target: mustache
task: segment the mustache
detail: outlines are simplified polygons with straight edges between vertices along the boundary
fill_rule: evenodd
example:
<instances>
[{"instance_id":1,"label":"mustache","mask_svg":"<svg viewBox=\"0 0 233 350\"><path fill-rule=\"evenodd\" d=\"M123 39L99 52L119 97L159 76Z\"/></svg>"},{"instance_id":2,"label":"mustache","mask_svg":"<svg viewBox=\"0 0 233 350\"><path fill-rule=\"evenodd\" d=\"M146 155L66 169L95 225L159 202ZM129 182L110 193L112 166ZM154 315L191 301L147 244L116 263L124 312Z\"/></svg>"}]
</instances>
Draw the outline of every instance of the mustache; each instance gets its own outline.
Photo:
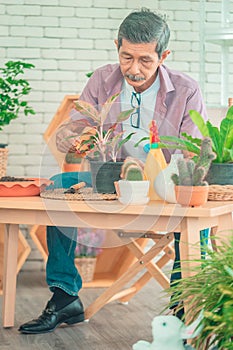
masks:
<instances>
[{"instance_id":1,"label":"mustache","mask_svg":"<svg viewBox=\"0 0 233 350\"><path fill-rule=\"evenodd\" d=\"M142 81L146 79L143 77L138 76L136 75L128 74L124 76L126 76L126 77L133 81L137 82L138 81Z\"/></svg>"}]
</instances>

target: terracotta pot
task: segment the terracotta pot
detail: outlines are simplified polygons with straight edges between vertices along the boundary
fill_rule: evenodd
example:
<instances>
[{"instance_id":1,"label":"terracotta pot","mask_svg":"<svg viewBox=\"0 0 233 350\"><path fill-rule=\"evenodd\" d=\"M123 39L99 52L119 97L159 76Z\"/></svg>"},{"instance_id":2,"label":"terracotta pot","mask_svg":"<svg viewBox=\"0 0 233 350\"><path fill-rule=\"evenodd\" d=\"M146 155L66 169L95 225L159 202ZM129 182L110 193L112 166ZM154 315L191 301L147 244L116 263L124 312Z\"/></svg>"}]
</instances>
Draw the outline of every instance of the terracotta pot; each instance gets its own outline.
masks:
<instances>
[{"instance_id":1,"label":"terracotta pot","mask_svg":"<svg viewBox=\"0 0 233 350\"><path fill-rule=\"evenodd\" d=\"M17 197L34 196L38 196L45 188L54 183L51 180L42 178L31 178L26 181L6 181L0 182L0 197L4 196L8 197Z\"/></svg>"},{"instance_id":2,"label":"terracotta pot","mask_svg":"<svg viewBox=\"0 0 233 350\"><path fill-rule=\"evenodd\" d=\"M65 172L76 172L80 171L81 165L81 164L70 163L66 163L64 162L62 167L62 171Z\"/></svg>"},{"instance_id":3,"label":"terracotta pot","mask_svg":"<svg viewBox=\"0 0 233 350\"><path fill-rule=\"evenodd\" d=\"M189 206L193 207L200 206L206 203L208 198L208 196L209 186L175 186L175 191L177 203L181 204L183 206Z\"/></svg>"}]
</instances>

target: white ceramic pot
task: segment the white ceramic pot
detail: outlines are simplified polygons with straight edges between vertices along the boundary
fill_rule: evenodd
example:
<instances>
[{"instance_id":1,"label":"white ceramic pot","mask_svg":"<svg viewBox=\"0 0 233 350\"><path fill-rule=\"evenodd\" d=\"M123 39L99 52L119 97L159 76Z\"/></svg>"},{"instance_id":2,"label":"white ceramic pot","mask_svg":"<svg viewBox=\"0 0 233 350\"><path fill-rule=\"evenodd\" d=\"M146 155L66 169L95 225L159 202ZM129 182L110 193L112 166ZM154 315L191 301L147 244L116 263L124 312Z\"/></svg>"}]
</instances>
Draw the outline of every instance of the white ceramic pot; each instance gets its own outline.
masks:
<instances>
[{"instance_id":1,"label":"white ceramic pot","mask_svg":"<svg viewBox=\"0 0 233 350\"><path fill-rule=\"evenodd\" d=\"M123 204L146 204L149 200L148 194L149 188L149 181L137 181L119 180L115 186L117 187L118 200Z\"/></svg>"},{"instance_id":2,"label":"white ceramic pot","mask_svg":"<svg viewBox=\"0 0 233 350\"><path fill-rule=\"evenodd\" d=\"M154 188L156 192L159 196L162 199L170 203L176 203L176 199L173 180L172 182L171 177L172 173L178 173L177 162L178 158L183 158L183 154L174 154L171 156L171 160L167 167L158 174L154 182Z\"/></svg>"}]
</instances>

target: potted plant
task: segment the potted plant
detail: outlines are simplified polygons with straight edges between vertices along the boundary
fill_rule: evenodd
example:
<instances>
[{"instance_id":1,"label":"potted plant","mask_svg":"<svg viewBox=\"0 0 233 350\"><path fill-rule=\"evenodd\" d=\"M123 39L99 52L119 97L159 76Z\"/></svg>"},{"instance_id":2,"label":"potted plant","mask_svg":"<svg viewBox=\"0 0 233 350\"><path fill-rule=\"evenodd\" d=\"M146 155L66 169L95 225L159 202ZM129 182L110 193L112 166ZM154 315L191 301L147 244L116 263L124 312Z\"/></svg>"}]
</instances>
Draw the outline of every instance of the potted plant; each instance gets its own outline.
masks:
<instances>
[{"instance_id":1,"label":"potted plant","mask_svg":"<svg viewBox=\"0 0 233 350\"><path fill-rule=\"evenodd\" d=\"M96 258L102 251L101 246L104 240L105 236L105 231L98 229L94 230L92 229L78 229L77 242L75 252L75 264L79 272L82 277L83 282L88 282L92 281L94 274L96 263Z\"/></svg>"},{"instance_id":2,"label":"potted plant","mask_svg":"<svg viewBox=\"0 0 233 350\"><path fill-rule=\"evenodd\" d=\"M216 156L213 152L210 138L205 138L202 140L200 154L195 163L194 159L183 159L181 158L177 160L178 174L172 174L171 177L175 185L176 202L184 206L199 206L207 202L208 196L208 183L204 180L212 162Z\"/></svg>"},{"instance_id":3,"label":"potted plant","mask_svg":"<svg viewBox=\"0 0 233 350\"><path fill-rule=\"evenodd\" d=\"M72 152L68 152L65 157L65 160L62 167L63 171L65 172L80 171L81 165L83 158L82 156L79 156L79 154Z\"/></svg>"},{"instance_id":4,"label":"potted plant","mask_svg":"<svg viewBox=\"0 0 233 350\"><path fill-rule=\"evenodd\" d=\"M233 169L233 105L228 110L225 117L222 119L219 127L212 124L209 120L205 121L201 115L197 111L193 110L189 112L193 123L197 126L203 137L210 137L212 144L212 149L216 156L211 165L206 179L209 184L229 185L233 185L233 175L232 177ZM182 133L183 139L173 136L161 136L160 138L162 142L159 145L160 148L174 148L191 152L197 155L200 155L200 147L202 139L198 138L194 138L186 133Z\"/></svg>"},{"instance_id":5,"label":"potted plant","mask_svg":"<svg viewBox=\"0 0 233 350\"><path fill-rule=\"evenodd\" d=\"M18 118L21 112L26 116L30 114L35 114L35 111L29 106L27 101L23 98L30 93L31 89L29 82L20 76L24 73L26 69L34 68L34 65L29 63L18 61L8 61L5 66L0 68L0 132L4 126L10 124L11 120ZM6 168L7 154L6 144L0 144L0 176L5 175Z\"/></svg>"},{"instance_id":6,"label":"potted plant","mask_svg":"<svg viewBox=\"0 0 233 350\"><path fill-rule=\"evenodd\" d=\"M85 153L86 158L90 161L94 192L105 193L115 193L114 181L119 180L121 168L123 162L117 160L118 153L121 148L131 137L133 133L123 138L124 131L117 131L118 124L122 122L128 118L134 110L134 109L123 111L116 117L116 121L108 126L106 126L106 120L112 106L119 95L119 92L107 99L99 111L89 103L79 100L75 102L75 107L77 111L87 118L87 124L76 138L75 143L76 152L80 154Z\"/></svg>"},{"instance_id":7,"label":"potted plant","mask_svg":"<svg viewBox=\"0 0 233 350\"><path fill-rule=\"evenodd\" d=\"M146 204L149 200L148 194L150 182L145 178L144 169L144 165L141 161L131 157L127 157L125 160L121 169L121 180L115 182L115 186L118 196L118 200L123 204Z\"/></svg>"},{"instance_id":8,"label":"potted plant","mask_svg":"<svg viewBox=\"0 0 233 350\"><path fill-rule=\"evenodd\" d=\"M229 185L233 185L233 175L232 177L233 169L233 106L230 106L227 111L226 116L222 119L219 127L212 124L209 120L205 121L201 115L196 110L190 110L189 114L194 124L197 126L203 137L210 137L212 144L212 149L216 156L212 163L208 172L206 180L210 184ZM160 148L177 149L190 152L196 155L200 155L200 148L202 140L201 138L194 138L186 133L182 133L183 139L175 136L160 136L161 143L160 141L158 144ZM148 138L143 138L134 146L137 146L140 142L150 139Z\"/></svg>"},{"instance_id":9,"label":"potted plant","mask_svg":"<svg viewBox=\"0 0 233 350\"><path fill-rule=\"evenodd\" d=\"M217 239L218 243L218 250L213 250L207 246L205 247L207 258L205 259L194 261L193 268L193 275L182 279L172 285L167 292L172 295L172 299L171 303L179 303L181 309L183 302L187 305L186 318L192 322L201 311L204 314L201 322L200 333L193 343L196 349L203 349L201 350L214 349L223 350L228 349L232 349L233 333L233 260L233 239L231 238L228 242Z\"/></svg>"}]
</instances>

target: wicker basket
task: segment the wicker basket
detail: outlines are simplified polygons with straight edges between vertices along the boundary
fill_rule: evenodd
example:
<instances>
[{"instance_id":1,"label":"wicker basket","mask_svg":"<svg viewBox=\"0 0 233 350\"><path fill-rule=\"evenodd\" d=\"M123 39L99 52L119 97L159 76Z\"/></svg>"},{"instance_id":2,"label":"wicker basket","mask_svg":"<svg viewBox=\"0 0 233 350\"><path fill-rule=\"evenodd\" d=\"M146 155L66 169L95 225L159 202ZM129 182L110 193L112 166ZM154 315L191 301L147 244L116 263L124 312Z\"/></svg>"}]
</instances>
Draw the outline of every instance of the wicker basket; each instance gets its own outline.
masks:
<instances>
[{"instance_id":1,"label":"wicker basket","mask_svg":"<svg viewBox=\"0 0 233 350\"><path fill-rule=\"evenodd\" d=\"M208 198L209 201L228 201L233 200L233 185L209 185L209 189Z\"/></svg>"},{"instance_id":2,"label":"wicker basket","mask_svg":"<svg viewBox=\"0 0 233 350\"><path fill-rule=\"evenodd\" d=\"M75 264L82 278L83 282L91 282L93 279L96 263L96 260L98 259L91 257L92 258L85 257L83 258L75 258Z\"/></svg>"},{"instance_id":3,"label":"wicker basket","mask_svg":"<svg viewBox=\"0 0 233 350\"><path fill-rule=\"evenodd\" d=\"M4 148L0 148L0 177L5 176L6 174L7 161L8 149Z\"/></svg>"}]
</instances>

